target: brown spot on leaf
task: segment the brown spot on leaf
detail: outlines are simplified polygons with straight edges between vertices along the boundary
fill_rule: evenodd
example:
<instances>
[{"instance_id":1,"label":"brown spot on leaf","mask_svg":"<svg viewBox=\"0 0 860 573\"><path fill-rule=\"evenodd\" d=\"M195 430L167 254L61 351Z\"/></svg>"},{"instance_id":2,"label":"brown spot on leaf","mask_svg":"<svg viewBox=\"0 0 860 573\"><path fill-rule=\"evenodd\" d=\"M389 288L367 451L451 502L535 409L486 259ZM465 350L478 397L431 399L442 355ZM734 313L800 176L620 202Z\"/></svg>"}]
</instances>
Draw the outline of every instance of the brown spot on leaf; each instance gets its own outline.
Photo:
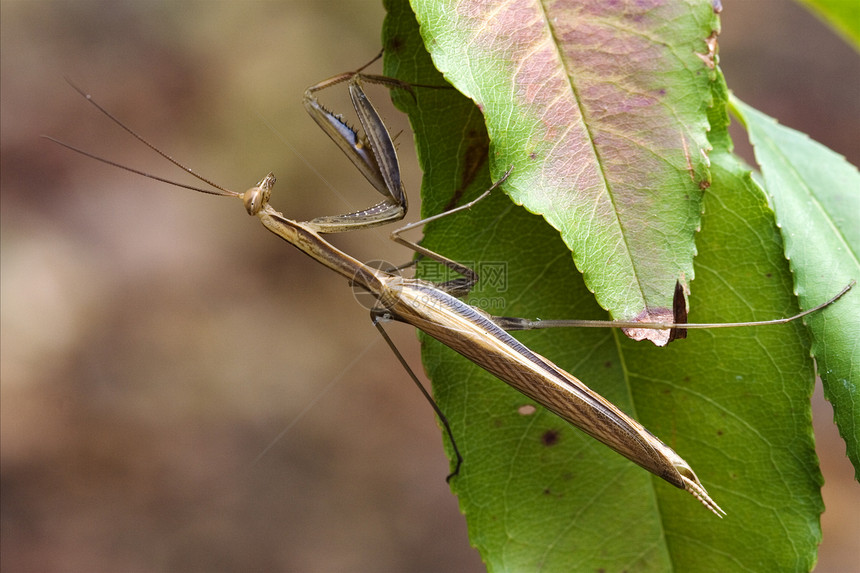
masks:
<instances>
[{"instance_id":1,"label":"brown spot on leaf","mask_svg":"<svg viewBox=\"0 0 860 573\"><path fill-rule=\"evenodd\" d=\"M717 58L718 44L717 40L718 32L714 31L704 40L708 48L708 52L704 54L697 53L697 55L705 64L710 69L715 69L717 62Z\"/></svg>"},{"instance_id":2,"label":"brown spot on leaf","mask_svg":"<svg viewBox=\"0 0 860 573\"><path fill-rule=\"evenodd\" d=\"M558 443L560 439L560 432L557 430L547 430L541 437L541 442L546 446L552 446Z\"/></svg>"},{"instance_id":3,"label":"brown spot on leaf","mask_svg":"<svg viewBox=\"0 0 860 573\"><path fill-rule=\"evenodd\" d=\"M401 36L395 35L390 38L385 47L385 51L392 54L398 54L402 49L405 44Z\"/></svg>"}]
</instances>

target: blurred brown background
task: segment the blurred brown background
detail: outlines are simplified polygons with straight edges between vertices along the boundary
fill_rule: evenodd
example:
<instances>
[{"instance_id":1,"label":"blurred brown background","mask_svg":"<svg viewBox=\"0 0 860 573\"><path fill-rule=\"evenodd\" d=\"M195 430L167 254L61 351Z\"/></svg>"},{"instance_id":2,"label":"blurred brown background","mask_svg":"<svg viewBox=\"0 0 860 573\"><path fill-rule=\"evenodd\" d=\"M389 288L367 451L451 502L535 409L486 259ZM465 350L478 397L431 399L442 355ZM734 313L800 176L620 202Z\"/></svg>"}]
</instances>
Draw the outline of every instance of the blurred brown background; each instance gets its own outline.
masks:
<instances>
[{"instance_id":1,"label":"blurred brown background","mask_svg":"<svg viewBox=\"0 0 860 573\"><path fill-rule=\"evenodd\" d=\"M95 163L37 138L46 133L135 167L182 179L182 175L98 114L62 80L66 75L172 155L227 187L243 191L272 169L279 178L272 203L289 215L302 219L366 206L376 195L308 117L300 104L305 86L363 63L378 51L383 9L377 0L252 2L4 1L0 3L2 159L2 350L0 440L2 451L1 563L4 571L481 571L482 563L467 541L465 523L443 480L448 468L431 411L406 378L341 279L267 234L237 203L178 190ZM860 70L857 55L811 16L787 0L725 1L720 57L730 85L741 98L860 163ZM815 408L816 430L825 480L824 538L818 572L859 570L860 492L832 422L832 411L818 396ZM387 230L372 230L334 238L334 242L359 258L403 262L410 257L387 240ZM408 131L399 140L415 220L419 177ZM399 346L417 368L420 360L413 331L393 327ZM375 96L395 133L408 126L381 89ZM337 109L349 109L343 93L321 96Z\"/></svg>"}]
</instances>

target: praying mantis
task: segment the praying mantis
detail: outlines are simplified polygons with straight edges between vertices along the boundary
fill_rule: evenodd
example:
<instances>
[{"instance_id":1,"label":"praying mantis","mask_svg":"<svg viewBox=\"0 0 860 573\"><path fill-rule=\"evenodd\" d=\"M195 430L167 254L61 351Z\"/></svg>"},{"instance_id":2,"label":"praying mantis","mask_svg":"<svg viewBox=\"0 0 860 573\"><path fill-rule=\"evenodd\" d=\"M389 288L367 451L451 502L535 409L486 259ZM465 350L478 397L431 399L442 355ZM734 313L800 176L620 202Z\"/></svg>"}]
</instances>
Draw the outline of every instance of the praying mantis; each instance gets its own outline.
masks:
<instances>
[{"instance_id":1,"label":"praying mantis","mask_svg":"<svg viewBox=\"0 0 860 573\"><path fill-rule=\"evenodd\" d=\"M448 434L457 459L448 480L456 476L463 461L444 413L440 410L390 340L382 325L389 320L412 324L640 466L677 487L688 491L719 517L726 514L710 496L688 463L648 430L569 373L517 341L507 331L565 326L600 326L654 328L673 331L680 338L686 328L708 328L738 324L686 324L681 317L684 306L683 292L676 291L675 321L657 324L535 320L491 316L461 300L477 283L478 275L471 269L402 237L403 233L434 220L468 209L503 183L510 170L477 199L443 213L399 228L391 233L392 240L428 258L444 264L463 277L439 283L403 277L392 270L372 268L331 245L321 235L391 224L403 218L408 206L394 144L388 130L362 88L362 81L382 83L392 87L411 87L396 81L361 73L366 66L322 81L306 91L304 103L311 116L383 197L381 201L365 209L347 214L317 217L308 221L293 221L269 205L275 179L271 173L241 194L216 184L161 151L108 112L83 91L75 88L107 117L163 157L213 188L207 189L181 184L121 165L52 139L61 145L92 158L146 177L203 193L241 199L247 214L257 217L268 230L348 280L354 286L369 292L377 300L370 313L373 323L433 407ZM351 100L362 128L362 135L320 104L314 95L321 90L347 81ZM772 324L792 321L836 301L851 285L829 301L796 316L763 323Z\"/></svg>"}]
</instances>

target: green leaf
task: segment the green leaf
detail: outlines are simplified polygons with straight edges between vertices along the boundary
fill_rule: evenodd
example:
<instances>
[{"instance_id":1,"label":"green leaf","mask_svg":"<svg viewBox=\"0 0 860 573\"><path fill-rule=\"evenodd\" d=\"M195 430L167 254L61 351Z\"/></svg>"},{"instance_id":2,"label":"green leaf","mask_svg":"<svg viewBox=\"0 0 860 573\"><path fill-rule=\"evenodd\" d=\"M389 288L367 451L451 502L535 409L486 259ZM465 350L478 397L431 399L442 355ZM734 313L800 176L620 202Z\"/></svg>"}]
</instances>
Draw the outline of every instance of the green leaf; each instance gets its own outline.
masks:
<instances>
[{"instance_id":1,"label":"green leaf","mask_svg":"<svg viewBox=\"0 0 860 573\"><path fill-rule=\"evenodd\" d=\"M860 280L860 176L857 169L842 157L799 132L780 125L772 118L733 98L732 105L745 123L779 223L783 231L786 257L790 260L801 307L810 308L826 300L852 280ZM847 453L855 468L855 478L860 479L860 360L860 289L854 288L836 304L805 319L812 335L812 349L824 387L826 397L833 405L836 423L847 447Z\"/></svg>"},{"instance_id":2,"label":"green leaf","mask_svg":"<svg viewBox=\"0 0 860 573\"><path fill-rule=\"evenodd\" d=\"M860 52L860 3L854 0L797 0L802 4L806 5L810 10L831 26L835 30L851 45Z\"/></svg>"},{"instance_id":3,"label":"green leaf","mask_svg":"<svg viewBox=\"0 0 860 573\"><path fill-rule=\"evenodd\" d=\"M560 233L599 303L618 320L651 320L668 315L676 280L686 283L692 278L693 239L700 219L702 189L709 184L705 111L710 102L709 83L714 76L713 45L718 22L710 0L653 3L555 2L538 3L519 0L502 4L465 0L415 0L411 3L435 64L449 82L477 103L484 115L491 142L490 165L494 179L515 166L504 188L514 202L545 218ZM650 330L655 338L667 334Z\"/></svg>"},{"instance_id":4,"label":"green leaf","mask_svg":"<svg viewBox=\"0 0 860 573\"><path fill-rule=\"evenodd\" d=\"M568 329L520 333L516 337L573 374L648 427L688 461L728 516L718 520L692 497L643 470L541 408L529 411L530 400L431 338L421 336L425 363L439 406L446 413L465 459L461 472L451 483L467 520L471 541L492 571L782 571L811 570L820 536L821 480L813 445L809 399L814 379L807 336L800 324L773 327L691 331L688 339L663 348L630 341L614 330ZM705 213L690 304L692 321L756 320L790 315L797 310L780 236L764 196L728 151L722 83L713 86L720 100L714 112L712 141L721 148L713 154L713 185L704 198ZM492 314L536 318L606 318L571 261L568 249L554 229L498 192L468 211L426 225L424 246L475 267L483 277L468 300ZM486 162L488 138L476 106L453 90L415 89L415 95L394 93L397 103L410 114L424 176L422 191L425 217L472 199L491 184ZM422 47L409 6L402 0L387 0L385 75L438 86L442 81ZM439 266L421 263L423 278L441 278Z\"/></svg>"}]
</instances>

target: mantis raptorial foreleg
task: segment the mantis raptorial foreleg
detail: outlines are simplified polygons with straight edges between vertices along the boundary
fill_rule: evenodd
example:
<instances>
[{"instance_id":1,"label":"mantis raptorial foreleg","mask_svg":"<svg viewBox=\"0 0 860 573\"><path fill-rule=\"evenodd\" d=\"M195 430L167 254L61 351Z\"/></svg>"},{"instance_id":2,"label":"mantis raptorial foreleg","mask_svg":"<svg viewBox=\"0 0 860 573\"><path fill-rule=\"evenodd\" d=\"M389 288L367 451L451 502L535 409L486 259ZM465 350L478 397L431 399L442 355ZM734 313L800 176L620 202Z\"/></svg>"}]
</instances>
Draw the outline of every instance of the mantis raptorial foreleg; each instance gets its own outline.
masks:
<instances>
[{"instance_id":1,"label":"mantis raptorial foreleg","mask_svg":"<svg viewBox=\"0 0 860 573\"><path fill-rule=\"evenodd\" d=\"M323 131L330 137L371 184L385 199L368 209L342 215L318 217L309 222L321 233L336 233L373 227L401 219L405 216L408 206L407 197L401 180L399 164L394 144L381 118L361 87L360 82L363 77L371 82L384 83L390 87L402 87L390 81L383 81L379 76L361 75L361 71L380 58L381 54L355 71L337 75L312 86L306 90L303 99L306 110ZM315 94L324 89L345 81L349 82L349 94L363 130L362 135L347 124L342 117L328 110L319 103Z\"/></svg>"}]
</instances>

